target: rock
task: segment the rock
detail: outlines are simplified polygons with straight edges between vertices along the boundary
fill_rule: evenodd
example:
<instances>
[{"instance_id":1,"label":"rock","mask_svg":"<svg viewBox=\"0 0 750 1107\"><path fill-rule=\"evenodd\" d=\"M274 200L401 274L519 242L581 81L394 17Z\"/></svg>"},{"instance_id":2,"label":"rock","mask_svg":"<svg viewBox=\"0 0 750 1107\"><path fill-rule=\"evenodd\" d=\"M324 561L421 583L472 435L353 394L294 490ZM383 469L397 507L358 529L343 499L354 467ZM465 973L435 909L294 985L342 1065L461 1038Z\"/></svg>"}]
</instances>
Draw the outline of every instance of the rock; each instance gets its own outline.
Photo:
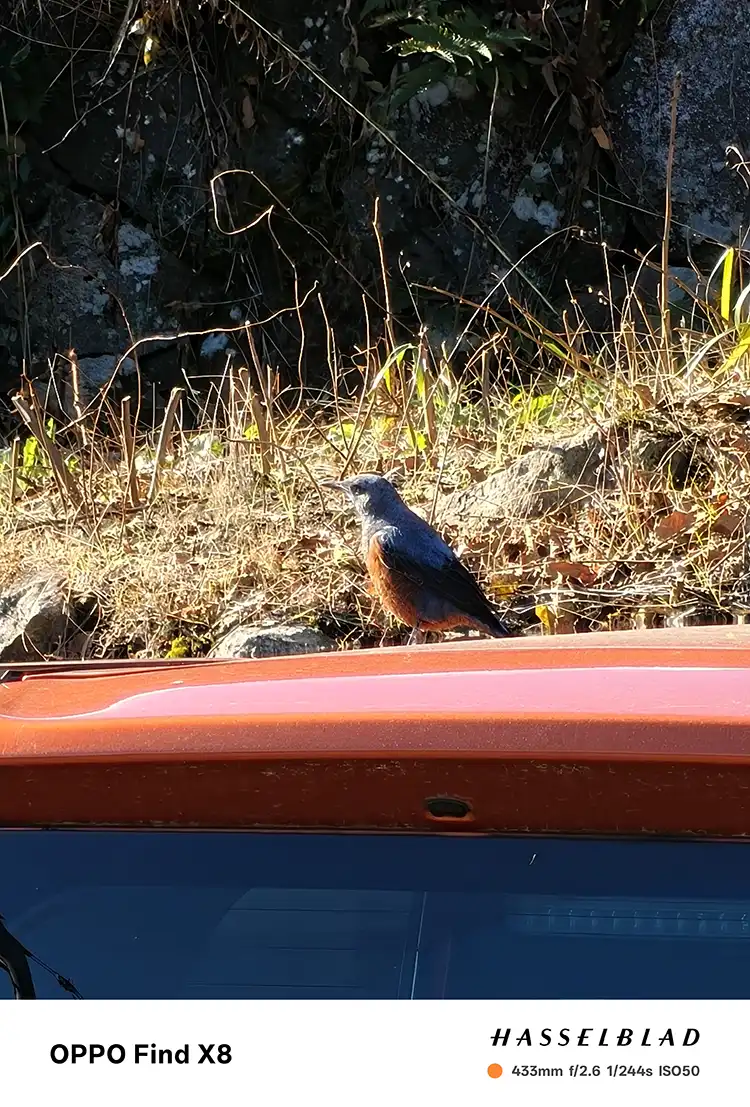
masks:
<instances>
[{"instance_id":1,"label":"rock","mask_svg":"<svg viewBox=\"0 0 750 1107\"><path fill-rule=\"evenodd\" d=\"M34 357L41 360L73 347L81 359L97 359L103 355L123 352L131 345L131 333L136 338L179 330L179 320L165 304L188 297L194 281L189 267L159 247L152 235L127 221L122 223L117 233L118 255L114 260L100 242L100 231L108 213L103 203L83 198L66 189L57 189L43 227L38 228L39 237L47 241L54 264L37 259L36 270L25 275L26 296L24 310ZM9 280L0 297L0 310L21 322L17 290ZM141 357L165 345L164 341L154 340L138 347Z\"/></svg>"},{"instance_id":2,"label":"rock","mask_svg":"<svg viewBox=\"0 0 750 1107\"><path fill-rule=\"evenodd\" d=\"M627 462L629 468L641 477L656 478L678 489L683 489L692 483L699 485L705 482L710 475L710 471L705 442L684 432L663 432L647 426L636 426L631 431Z\"/></svg>"},{"instance_id":3,"label":"rock","mask_svg":"<svg viewBox=\"0 0 750 1107\"><path fill-rule=\"evenodd\" d=\"M182 329L200 333L165 358L167 373L223 376L226 360L215 335L232 324L230 305L242 304L240 320L270 320L260 332L282 368L294 366L313 387L330 387L324 362L330 338L314 295L299 315L305 342L287 320L292 283L318 289L335 307L331 321L340 349L358 349L366 326L360 292L381 279L380 246L372 225L376 198L384 257L405 276L391 283L392 313L416 330L430 314L430 338L452 350L466 330L482 336L481 317L467 302L505 311L509 295L549 322L548 302L567 304L568 290L613 287L598 242L629 255L636 209L651 207L660 233L668 83L651 80L691 55L695 72L686 67L680 121L688 142L695 127L695 104L707 103L710 125L696 130L710 151L700 149L687 168L699 172L698 214L726 187L733 188L731 212L744 197L739 176L725 166L726 127L734 125L733 110L716 110L715 86L734 89L737 121L748 112L747 67L708 56L718 40L746 45L750 33L729 1L682 0L652 67L645 35L626 62L624 83L610 88L629 177L607 183L608 172L598 173L596 189L585 188L582 140L563 114L551 112L553 94L535 63L530 87L492 93L485 82L446 74L399 108L386 106L383 32L372 19L339 14L333 4L313 19L302 0L285 0L275 16L287 42L311 65L293 65L276 79L283 50L249 54L237 18L223 21L210 3L192 16L171 28L152 64L144 65L143 38L134 32L116 47L114 23L73 5L19 25L21 35L35 44L15 94L38 91L37 110L11 121L13 132L23 123L23 157L18 155L18 193L26 239L49 247L51 264L39 248L0 285L0 389L14 385L20 368L75 347L79 359L118 356L131 345L125 315L138 338ZM67 81L42 80L42 62L58 73L53 36L77 55ZM387 136L367 126L352 142L352 114L330 90L387 127ZM640 176L649 181L650 195L622 204L622 184L638 193ZM733 226L722 200L702 225ZM686 31L705 28L709 49L691 47ZM139 367L162 350L153 344L137 348ZM556 234L563 224L579 227L585 236ZM273 200L273 218L254 222ZM228 340L248 354L245 335ZM167 380L147 374L163 394ZM708 66L711 80L695 80Z\"/></svg>"},{"instance_id":4,"label":"rock","mask_svg":"<svg viewBox=\"0 0 750 1107\"><path fill-rule=\"evenodd\" d=\"M280 625L261 628L244 625L233 627L211 650L208 656L216 658L244 658L267 657L324 652L336 649L336 643L327 636L312 628L292 625Z\"/></svg>"},{"instance_id":5,"label":"rock","mask_svg":"<svg viewBox=\"0 0 750 1107\"><path fill-rule=\"evenodd\" d=\"M534 219L542 227L550 231L556 230L559 226L559 220L560 214L554 206L547 200L542 200L537 204L533 197L527 195L524 191L520 191L515 198L513 205L513 214L524 223Z\"/></svg>"},{"instance_id":6,"label":"rock","mask_svg":"<svg viewBox=\"0 0 750 1107\"><path fill-rule=\"evenodd\" d=\"M534 254L519 267L523 274L536 284L536 249L559 224L560 212L565 210L568 170L557 165L557 148L568 167L574 164L574 152L560 145L556 135L540 151L539 162L549 169L545 174L528 161L530 147L518 127L495 126L487 148L487 107L482 96L466 101L455 96L442 100L446 86L442 82L418 94L389 121L395 140L413 161L395 160L392 148L376 135L367 141L364 165L355 163L342 185L343 210L359 275L370 280L359 267L378 265L377 246L372 233L373 202L378 195L379 227L387 257L397 257L412 282L458 291L469 300L498 309L506 305L508 295L528 301L530 287L513 263L528 253ZM394 309L408 311L407 291L394 282L393 295L405 297ZM424 175L413 170L415 164L423 168L441 190L430 193ZM480 217L488 235L478 234L472 220ZM426 107L429 96L436 96L441 103ZM416 120L409 108L421 105ZM431 194L430 205L423 202L424 195ZM514 207L519 196L520 218ZM455 305L449 305L455 319Z\"/></svg>"},{"instance_id":7,"label":"rock","mask_svg":"<svg viewBox=\"0 0 750 1107\"><path fill-rule=\"evenodd\" d=\"M602 486L603 447L599 431L595 430L556 445L532 449L512 463L504 470L467 489L444 498L439 507L439 518L445 525L485 529L489 526L515 518L535 518L580 507Z\"/></svg>"},{"instance_id":8,"label":"rock","mask_svg":"<svg viewBox=\"0 0 750 1107\"><path fill-rule=\"evenodd\" d=\"M670 128L671 94L675 72L682 71L672 186L675 227L682 221L693 230L694 240L703 237L734 245L739 227L747 225L748 191L739 173L727 166L727 148L750 141L750 68L738 62L750 52L750 20L738 20L736 0L685 0L674 6L670 21L656 33L637 35L620 71L606 89L613 116L612 134L616 157L622 169L621 183L641 208L654 212L650 234L659 233L663 219L666 163Z\"/></svg>"},{"instance_id":9,"label":"rock","mask_svg":"<svg viewBox=\"0 0 750 1107\"><path fill-rule=\"evenodd\" d=\"M90 402L99 390L107 386L119 364L119 373L122 378L130 376L136 371L136 363L130 358L122 359L113 355L103 355L96 357L79 359L78 366L81 392L84 403Z\"/></svg>"},{"instance_id":10,"label":"rock","mask_svg":"<svg viewBox=\"0 0 750 1107\"><path fill-rule=\"evenodd\" d=\"M695 297L706 293L705 284L691 267L672 266L669 270L668 295L670 303L677 308L692 308L695 303Z\"/></svg>"},{"instance_id":11,"label":"rock","mask_svg":"<svg viewBox=\"0 0 750 1107\"><path fill-rule=\"evenodd\" d=\"M71 598L68 587L62 579L35 575L17 582L0 597L0 662L40 661L52 656L59 657L80 654L84 634L83 624L91 614L91 603L81 602Z\"/></svg>"},{"instance_id":12,"label":"rock","mask_svg":"<svg viewBox=\"0 0 750 1107\"><path fill-rule=\"evenodd\" d=\"M594 494L611 488L617 476L612 465L606 462L605 442L597 427L559 444L532 449L503 470L464 490L444 497L439 501L437 514L440 524L465 534L477 535L506 522L540 518L549 514L571 514L589 502ZM696 437L681 433L668 433L653 426L636 424L624 433L618 457L630 474L679 488L694 484L699 486L710 476L704 443Z\"/></svg>"},{"instance_id":13,"label":"rock","mask_svg":"<svg viewBox=\"0 0 750 1107\"><path fill-rule=\"evenodd\" d=\"M195 217L200 213L205 202L205 184L210 171L204 133L206 105L210 109L212 97L203 100L197 77L188 67L174 66L158 70L155 76L139 74L137 55L124 49L107 76L98 96L90 96L106 66L109 52L84 54L68 82L58 82L33 130L42 148L52 148L55 164L68 175L80 191L109 200L116 199L143 221L159 227L161 240L168 239L170 248L180 249ZM79 105L92 101L82 120ZM90 31L102 34L95 22Z\"/></svg>"},{"instance_id":14,"label":"rock","mask_svg":"<svg viewBox=\"0 0 750 1107\"><path fill-rule=\"evenodd\" d=\"M421 103L431 108L435 108L446 102L450 96L450 90L444 82L441 81L429 86L417 93L416 99Z\"/></svg>"}]
</instances>

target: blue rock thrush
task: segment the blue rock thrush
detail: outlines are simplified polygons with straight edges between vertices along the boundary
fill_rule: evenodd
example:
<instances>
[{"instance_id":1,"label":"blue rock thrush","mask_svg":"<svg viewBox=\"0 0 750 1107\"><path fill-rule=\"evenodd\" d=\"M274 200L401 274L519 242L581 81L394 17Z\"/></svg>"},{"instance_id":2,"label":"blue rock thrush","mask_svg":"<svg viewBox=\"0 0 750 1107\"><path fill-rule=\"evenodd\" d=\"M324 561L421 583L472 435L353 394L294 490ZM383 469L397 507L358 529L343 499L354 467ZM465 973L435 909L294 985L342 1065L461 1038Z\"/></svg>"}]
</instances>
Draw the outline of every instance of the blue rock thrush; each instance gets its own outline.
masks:
<instances>
[{"instance_id":1,"label":"blue rock thrush","mask_svg":"<svg viewBox=\"0 0 750 1107\"><path fill-rule=\"evenodd\" d=\"M385 608L404 624L413 628L408 644L421 640L424 633L460 629L476 629L494 637L507 637L511 632L498 618L474 577L440 536L428 523L409 509L391 483L380 475L364 474L347 480L321 482L323 486L338 489L346 494L357 512L362 527L362 552L374 592Z\"/></svg>"}]
</instances>

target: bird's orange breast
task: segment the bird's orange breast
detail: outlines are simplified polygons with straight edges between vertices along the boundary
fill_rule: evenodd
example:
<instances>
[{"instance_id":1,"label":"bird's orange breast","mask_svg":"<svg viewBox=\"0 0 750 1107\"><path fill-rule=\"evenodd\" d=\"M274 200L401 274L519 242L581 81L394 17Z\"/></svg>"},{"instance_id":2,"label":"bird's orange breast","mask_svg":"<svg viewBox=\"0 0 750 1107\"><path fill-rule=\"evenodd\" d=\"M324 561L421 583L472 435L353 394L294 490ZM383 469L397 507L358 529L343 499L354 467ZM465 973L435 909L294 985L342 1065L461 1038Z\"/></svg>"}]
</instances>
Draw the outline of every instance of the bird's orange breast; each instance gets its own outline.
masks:
<instances>
[{"instance_id":1,"label":"bird's orange breast","mask_svg":"<svg viewBox=\"0 0 750 1107\"><path fill-rule=\"evenodd\" d=\"M366 560L366 565L374 591L386 610L408 626L415 626L418 621L418 585L401 574L390 570L383 559L378 539L374 535L369 544Z\"/></svg>"}]
</instances>

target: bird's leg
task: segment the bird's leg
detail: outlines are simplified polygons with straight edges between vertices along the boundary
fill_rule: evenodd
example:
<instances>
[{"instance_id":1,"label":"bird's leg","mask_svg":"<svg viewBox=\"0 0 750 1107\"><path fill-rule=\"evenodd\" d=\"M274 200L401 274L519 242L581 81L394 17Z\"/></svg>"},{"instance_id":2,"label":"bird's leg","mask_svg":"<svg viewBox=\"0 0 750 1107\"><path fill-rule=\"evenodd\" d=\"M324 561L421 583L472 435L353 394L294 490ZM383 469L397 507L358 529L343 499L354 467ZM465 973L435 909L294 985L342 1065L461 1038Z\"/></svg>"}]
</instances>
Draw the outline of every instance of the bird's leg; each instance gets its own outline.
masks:
<instances>
[{"instance_id":1,"label":"bird's leg","mask_svg":"<svg viewBox=\"0 0 750 1107\"><path fill-rule=\"evenodd\" d=\"M425 639L425 634L420 627L418 623L413 629L407 643L408 646L410 646L422 643Z\"/></svg>"}]
</instances>

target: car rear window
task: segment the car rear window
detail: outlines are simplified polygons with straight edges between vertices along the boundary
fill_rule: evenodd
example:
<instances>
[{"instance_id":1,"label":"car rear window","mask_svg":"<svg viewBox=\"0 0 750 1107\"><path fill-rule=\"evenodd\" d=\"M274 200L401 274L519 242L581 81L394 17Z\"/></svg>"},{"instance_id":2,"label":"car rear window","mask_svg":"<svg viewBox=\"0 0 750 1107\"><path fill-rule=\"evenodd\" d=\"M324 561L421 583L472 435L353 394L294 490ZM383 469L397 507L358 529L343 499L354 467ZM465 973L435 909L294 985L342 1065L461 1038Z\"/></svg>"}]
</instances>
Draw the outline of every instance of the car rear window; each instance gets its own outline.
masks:
<instances>
[{"instance_id":1,"label":"car rear window","mask_svg":"<svg viewBox=\"0 0 750 1107\"><path fill-rule=\"evenodd\" d=\"M494 837L163 831L6 831L0 831L0 912L8 929L28 950L74 984L84 998L743 998L750 996L750 852L744 843L646 840L640 841ZM55 978L34 962L32 970L38 998L69 998ZM0 999L12 997L9 977L0 971Z\"/></svg>"}]
</instances>

